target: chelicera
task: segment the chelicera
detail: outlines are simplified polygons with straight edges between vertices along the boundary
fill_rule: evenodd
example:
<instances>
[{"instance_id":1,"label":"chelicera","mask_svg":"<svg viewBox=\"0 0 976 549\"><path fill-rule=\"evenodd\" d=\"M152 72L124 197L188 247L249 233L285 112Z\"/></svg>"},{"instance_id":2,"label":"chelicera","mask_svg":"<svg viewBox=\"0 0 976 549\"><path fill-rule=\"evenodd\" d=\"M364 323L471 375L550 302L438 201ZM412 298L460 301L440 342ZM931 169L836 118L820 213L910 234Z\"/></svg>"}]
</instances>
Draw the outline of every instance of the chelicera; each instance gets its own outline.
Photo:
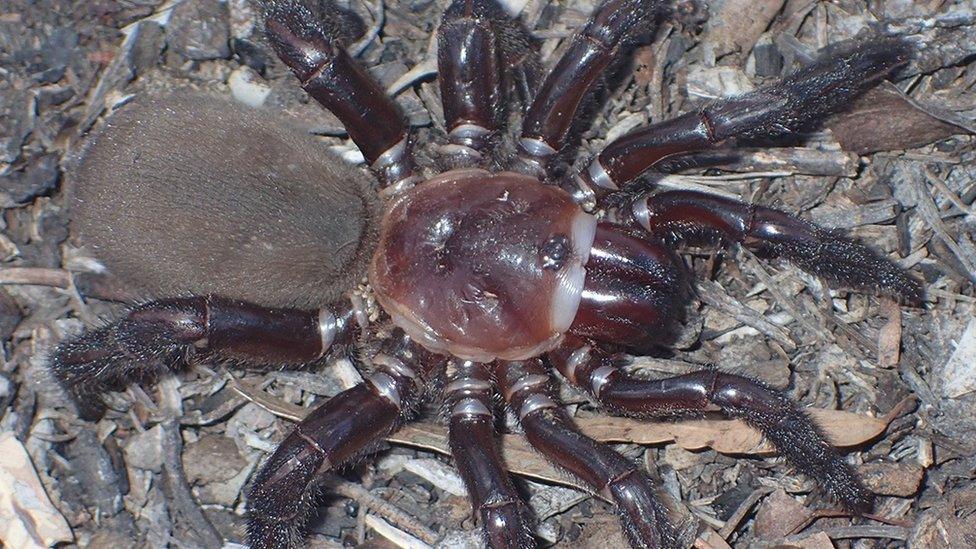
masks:
<instances>
[{"instance_id":1,"label":"chelicera","mask_svg":"<svg viewBox=\"0 0 976 549\"><path fill-rule=\"evenodd\" d=\"M340 118L370 166L374 179L325 152L300 131L266 113L190 93L124 106L88 144L72 176L75 226L112 272L154 296L114 323L61 344L52 369L91 417L101 413L97 392L181 364L193 353L276 367L314 363L371 331L367 296L373 295L395 328L376 344L364 382L326 401L295 427L257 474L248 493L248 538L253 547L299 546L317 475L362 455L411 416L423 400L440 394L449 413L450 445L490 547L534 547L528 514L504 468L495 439L495 394L501 394L534 448L618 507L623 527L634 547L675 547L679 539L647 473L622 455L582 435L560 406L551 384L553 370L613 413L639 417L676 416L718 411L753 424L799 469L856 514L871 510L872 495L804 412L783 395L747 377L709 369L658 381L634 377L620 367L620 352L643 352L664 342L691 296L689 276L673 244L723 238L848 286L881 292L915 305L922 301L921 284L865 246L783 212L697 191L650 192L632 183L666 158L750 138L782 135L838 109L907 60L911 48L900 38L880 37L832 48L814 62L774 85L638 130L611 143L576 172L552 169L585 99L606 69L668 5L650 0L607 0L595 11L545 78L538 78L526 33L489 0L454 0L438 30L439 81L448 141L439 148L446 169L433 177L417 165L411 131L384 90L343 49L340 14L325 2L261 1L268 40L313 98ZM509 96L517 91L527 100L514 154L499 154ZM366 274L370 290L349 293Z\"/></svg>"}]
</instances>

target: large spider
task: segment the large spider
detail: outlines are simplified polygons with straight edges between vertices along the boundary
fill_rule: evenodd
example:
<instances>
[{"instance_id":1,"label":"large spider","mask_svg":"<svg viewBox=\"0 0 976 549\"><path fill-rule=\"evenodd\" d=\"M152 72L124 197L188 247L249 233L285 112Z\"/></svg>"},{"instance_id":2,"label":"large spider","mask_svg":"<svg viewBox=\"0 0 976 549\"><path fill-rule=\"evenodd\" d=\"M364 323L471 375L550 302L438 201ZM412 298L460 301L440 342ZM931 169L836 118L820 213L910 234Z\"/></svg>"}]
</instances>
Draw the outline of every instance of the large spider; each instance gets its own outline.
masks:
<instances>
[{"instance_id":1,"label":"large spider","mask_svg":"<svg viewBox=\"0 0 976 549\"><path fill-rule=\"evenodd\" d=\"M922 285L885 259L851 240L783 212L694 191L651 192L632 183L664 159L738 140L783 135L840 108L908 59L911 49L902 38L881 37L829 49L821 58L776 84L634 132L611 143L578 172L553 170L585 99L620 52L645 32L668 3L651 0L608 0L598 8L545 78L538 80L525 31L490 0L455 0L444 14L437 41L440 85L448 143L439 149L449 169L431 178L416 165L411 131L381 87L343 49L345 15L326 2L261 1L269 42L315 100L338 116L370 165L375 181L317 147L304 133L267 114L192 94L138 102L119 111L83 152L73 176L72 205L77 229L115 274L155 296L113 323L60 345L52 369L90 417L104 408L93 394L181 363L193 353L279 367L316 362L368 332L371 294L396 326L380 343L365 381L320 405L291 432L260 470L248 494L248 538L253 547L299 546L317 475L362 455L411 416L445 371L450 375L441 392L450 416L450 445L490 547L534 547L526 507L512 486L495 442L494 395L499 392L520 422L528 441L548 458L616 505L627 535L635 547L676 546L678 537L648 475L624 456L582 435L558 402L549 381L552 368L614 413L643 417L720 411L753 424L802 472L811 476L846 507L859 514L872 509L872 495L804 412L783 395L749 378L710 369L661 380L635 378L622 369L616 356L664 344L690 297L689 278L672 245L721 237L845 285L876 290L916 305L922 298ZM514 154L500 155L507 95L517 89L527 102ZM350 291L366 273L371 291Z\"/></svg>"}]
</instances>

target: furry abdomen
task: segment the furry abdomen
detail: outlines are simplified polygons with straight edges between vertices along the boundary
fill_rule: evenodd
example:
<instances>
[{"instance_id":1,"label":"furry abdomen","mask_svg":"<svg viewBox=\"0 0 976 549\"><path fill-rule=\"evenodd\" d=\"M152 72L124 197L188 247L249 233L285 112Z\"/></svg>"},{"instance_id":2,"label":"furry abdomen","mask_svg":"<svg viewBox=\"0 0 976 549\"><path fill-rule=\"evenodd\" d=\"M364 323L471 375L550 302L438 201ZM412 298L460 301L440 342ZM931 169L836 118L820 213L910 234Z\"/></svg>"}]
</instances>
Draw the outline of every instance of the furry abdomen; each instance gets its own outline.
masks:
<instances>
[{"instance_id":1,"label":"furry abdomen","mask_svg":"<svg viewBox=\"0 0 976 549\"><path fill-rule=\"evenodd\" d=\"M363 276L375 244L380 205L368 175L343 162L290 120L228 100L192 93L141 99L120 109L91 140L71 172L71 216L77 233L114 275L151 297L215 294L268 306L309 308L334 300Z\"/></svg>"}]
</instances>

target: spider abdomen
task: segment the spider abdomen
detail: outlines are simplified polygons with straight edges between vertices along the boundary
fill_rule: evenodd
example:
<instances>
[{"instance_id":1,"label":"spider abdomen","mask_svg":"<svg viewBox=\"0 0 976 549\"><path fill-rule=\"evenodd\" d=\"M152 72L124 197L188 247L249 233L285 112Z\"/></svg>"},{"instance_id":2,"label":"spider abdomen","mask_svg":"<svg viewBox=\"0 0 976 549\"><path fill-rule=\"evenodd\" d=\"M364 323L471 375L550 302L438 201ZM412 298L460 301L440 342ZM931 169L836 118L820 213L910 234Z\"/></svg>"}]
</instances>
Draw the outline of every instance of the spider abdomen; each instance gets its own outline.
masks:
<instances>
[{"instance_id":1,"label":"spider abdomen","mask_svg":"<svg viewBox=\"0 0 976 549\"><path fill-rule=\"evenodd\" d=\"M117 111L81 154L71 177L73 219L83 243L89 245L111 272L150 296L215 294L271 307L318 308L353 287L363 275L374 245L380 206L368 177L336 157L296 125L283 124L280 116L215 97L185 93L161 98L141 99Z\"/></svg>"},{"instance_id":2,"label":"spider abdomen","mask_svg":"<svg viewBox=\"0 0 976 549\"><path fill-rule=\"evenodd\" d=\"M566 193L527 176L508 172L495 174L475 169L450 171L411 190L390 205L381 225L380 241L370 268L370 282L381 304L397 324L428 349L472 360L487 361L497 358L515 360L535 356L554 347L576 316L585 277L585 266L596 228L596 218L581 211Z\"/></svg>"}]
</instances>

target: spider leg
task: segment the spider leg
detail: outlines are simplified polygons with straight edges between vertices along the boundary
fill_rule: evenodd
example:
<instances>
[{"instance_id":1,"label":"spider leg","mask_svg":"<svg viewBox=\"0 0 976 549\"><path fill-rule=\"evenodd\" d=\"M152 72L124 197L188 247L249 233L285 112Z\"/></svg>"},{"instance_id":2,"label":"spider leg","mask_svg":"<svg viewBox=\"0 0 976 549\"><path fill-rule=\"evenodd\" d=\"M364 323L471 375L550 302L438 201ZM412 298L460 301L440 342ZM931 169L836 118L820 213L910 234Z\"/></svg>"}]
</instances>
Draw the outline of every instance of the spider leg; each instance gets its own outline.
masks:
<instances>
[{"instance_id":1,"label":"spider leg","mask_svg":"<svg viewBox=\"0 0 976 549\"><path fill-rule=\"evenodd\" d=\"M585 98L600 80L621 49L626 46L654 20L653 12L664 3L657 0L607 0L597 8L581 31L575 36L569 48L544 80L524 119L518 154L525 170L539 177L545 177L549 161L566 143L567 136Z\"/></svg>"},{"instance_id":2,"label":"spider leg","mask_svg":"<svg viewBox=\"0 0 976 549\"><path fill-rule=\"evenodd\" d=\"M253 549L300 547L305 546L302 529L314 495L314 480L320 473L338 468L369 451L373 445L396 430L402 421L411 416L425 395L430 378L438 374L445 360L431 355L405 338L394 338L397 346L394 350L386 348L372 359L375 369L364 382L333 397L313 411L294 428L262 467L248 493L248 542Z\"/></svg>"},{"instance_id":3,"label":"spider leg","mask_svg":"<svg viewBox=\"0 0 976 549\"><path fill-rule=\"evenodd\" d=\"M567 181L566 185L581 203L592 203L594 198L601 199L634 179L663 159L675 155L710 148L737 138L768 138L792 133L810 123L842 109L855 97L907 62L913 52L910 43L903 38L889 37L861 43L846 42L827 49L819 58L779 82L744 95L708 104L697 110L628 134L610 143L576 176L575 181Z\"/></svg>"},{"instance_id":4,"label":"spider leg","mask_svg":"<svg viewBox=\"0 0 976 549\"><path fill-rule=\"evenodd\" d=\"M346 52L332 21L335 17L329 13L337 8L329 1L309 2L298 0L263 0L259 2L264 16L266 36L280 59L290 67L308 94L339 118L373 170L384 186L408 186L419 178L413 155L410 129L400 114L396 105L377 81Z\"/></svg>"},{"instance_id":5,"label":"spider leg","mask_svg":"<svg viewBox=\"0 0 976 549\"><path fill-rule=\"evenodd\" d=\"M500 15L500 9L492 0L455 0L445 11L438 33L438 67L441 96L449 144L442 149L452 167L478 165L489 148L501 124L501 72L497 40L492 21Z\"/></svg>"},{"instance_id":6,"label":"spider leg","mask_svg":"<svg viewBox=\"0 0 976 549\"><path fill-rule=\"evenodd\" d=\"M53 354L51 372L75 399L84 417L95 420L104 412L104 404L91 398L104 390L118 388L134 380L151 379L166 369L175 369L185 363L185 358L197 351L256 364L291 365L311 362L322 357L332 344L351 340L358 318L365 315L352 302L340 302L317 311L267 308L213 296L174 298L149 302L132 309L121 319L100 329L90 330L78 337L62 342Z\"/></svg>"},{"instance_id":7,"label":"spider leg","mask_svg":"<svg viewBox=\"0 0 976 549\"><path fill-rule=\"evenodd\" d=\"M452 454L469 493L474 512L483 529L487 545L493 549L531 549L537 546L531 534L528 510L516 491L504 466L495 435L495 426L492 411L492 388L491 377L484 364L465 362L458 364L458 373L445 388L446 409L450 411L449 440Z\"/></svg>"},{"instance_id":8,"label":"spider leg","mask_svg":"<svg viewBox=\"0 0 976 549\"><path fill-rule=\"evenodd\" d=\"M499 17L493 21L495 32L499 42L500 54L505 74L508 78L508 82L514 87L523 111L528 108L541 84L542 72L537 51L530 33L520 20L510 17Z\"/></svg>"},{"instance_id":9,"label":"spider leg","mask_svg":"<svg viewBox=\"0 0 976 549\"><path fill-rule=\"evenodd\" d=\"M663 240L649 237L639 226L631 228L600 221L597 227L587 263L585 283L576 315L569 329L569 334L593 340L619 343L634 351L649 353L675 340L693 293L688 272L682 259Z\"/></svg>"},{"instance_id":10,"label":"spider leg","mask_svg":"<svg viewBox=\"0 0 976 549\"><path fill-rule=\"evenodd\" d=\"M846 507L859 513L870 512L874 495L864 487L854 470L828 441L812 419L786 396L753 379L716 370L702 370L664 379L650 380L635 378L623 370L615 357L588 345L581 339L570 336L559 349L549 353L549 359L562 375L574 385L588 393L604 407L620 415L642 418L668 416L691 415L708 411L721 411L731 417L742 419L755 427L798 469L816 481Z\"/></svg>"},{"instance_id":11,"label":"spider leg","mask_svg":"<svg viewBox=\"0 0 976 549\"><path fill-rule=\"evenodd\" d=\"M665 240L706 240L715 236L723 236L767 257L784 257L810 273L859 289L876 290L917 306L923 302L924 290L921 283L884 257L834 231L830 231L785 212L761 206L752 205L720 196L691 191L669 191L638 199L634 205L634 218L649 232Z\"/></svg>"},{"instance_id":12,"label":"spider leg","mask_svg":"<svg viewBox=\"0 0 976 549\"><path fill-rule=\"evenodd\" d=\"M494 152L498 133L504 122L506 71L524 100L533 93L537 78L535 58L528 46L529 38L519 22L507 16L494 0L455 0L444 13L438 32L438 67L441 96L449 144L441 148L450 167L475 166L484 164Z\"/></svg>"},{"instance_id":13,"label":"spider leg","mask_svg":"<svg viewBox=\"0 0 976 549\"><path fill-rule=\"evenodd\" d=\"M499 362L497 377L509 406L519 419L527 439L535 449L615 504L627 535L634 548L677 547L677 534L668 519L667 508L656 497L655 488L650 478L633 463L622 455L582 434L565 411L559 405L549 385L547 370L539 360L515 362Z\"/></svg>"}]
</instances>

